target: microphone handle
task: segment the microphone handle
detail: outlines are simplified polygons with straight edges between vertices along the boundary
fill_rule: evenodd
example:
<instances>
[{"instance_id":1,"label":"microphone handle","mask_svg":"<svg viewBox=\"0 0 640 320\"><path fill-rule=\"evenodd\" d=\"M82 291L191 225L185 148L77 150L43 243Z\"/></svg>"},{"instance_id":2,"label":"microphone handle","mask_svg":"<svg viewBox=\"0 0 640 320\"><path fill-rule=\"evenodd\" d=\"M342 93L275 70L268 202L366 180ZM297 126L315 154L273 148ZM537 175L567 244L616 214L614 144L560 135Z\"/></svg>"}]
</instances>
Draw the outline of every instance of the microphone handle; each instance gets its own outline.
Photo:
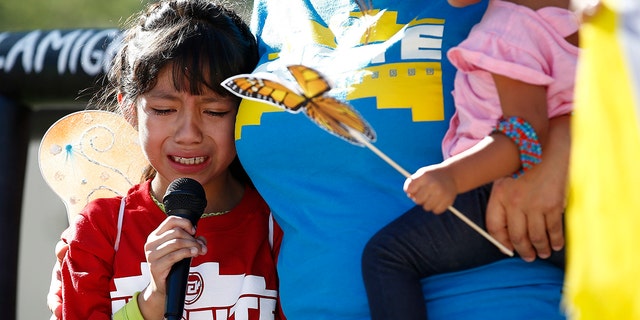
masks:
<instances>
[{"instance_id":1,"label":"microphone handle","mask_svg":"<svg viewBox=\"0 0 640 320\"><path fill-rule=\"evenodd\" d=\"M190 270L191 258L186 258L174 264L171 269L167 278L166 287L167 296L165 310L165 319L170 320L181 320L183 314L186 292L187 283L188 275Z\"/></svg>"},{"instance_id":2,"label":"microphone handle","mask_svg":"<svg viewBox=\"0 0 640 320\"><path fill-rule=\"evenodd\" d=\"M181 320L183 315L188 277L190 270L191 258L186 258L173 265L167 277L166 284L166 294L165 319L168 320ZM190 210L182 209L174 209L169 214L173 216L178 216L190 220L193 226L195 227L201 215Z\"/></svg>"}]
</instances>

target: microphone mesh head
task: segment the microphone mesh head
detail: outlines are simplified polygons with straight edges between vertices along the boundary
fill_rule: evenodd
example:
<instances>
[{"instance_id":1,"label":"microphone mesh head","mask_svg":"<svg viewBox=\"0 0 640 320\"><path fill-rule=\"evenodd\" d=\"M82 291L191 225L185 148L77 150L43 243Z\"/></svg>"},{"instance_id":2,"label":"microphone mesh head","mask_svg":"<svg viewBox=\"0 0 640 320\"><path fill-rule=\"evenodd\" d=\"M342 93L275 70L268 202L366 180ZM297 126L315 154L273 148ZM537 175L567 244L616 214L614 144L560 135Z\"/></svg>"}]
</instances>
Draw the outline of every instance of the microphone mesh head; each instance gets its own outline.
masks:
<instances>
[{"instance_id":1,"label":"microphone mesh head","mask_svg":"<svg viewBox=\"0 0 640 320\"><path fill-rule=\"evenodd\" d=\"M207 203L204 190L201 184L194 179L186 178L178 178L171 183L168 188L163 199L163 203L168 214L175 209L184 209L202 214Z\"/></svg>"}]
</instances>

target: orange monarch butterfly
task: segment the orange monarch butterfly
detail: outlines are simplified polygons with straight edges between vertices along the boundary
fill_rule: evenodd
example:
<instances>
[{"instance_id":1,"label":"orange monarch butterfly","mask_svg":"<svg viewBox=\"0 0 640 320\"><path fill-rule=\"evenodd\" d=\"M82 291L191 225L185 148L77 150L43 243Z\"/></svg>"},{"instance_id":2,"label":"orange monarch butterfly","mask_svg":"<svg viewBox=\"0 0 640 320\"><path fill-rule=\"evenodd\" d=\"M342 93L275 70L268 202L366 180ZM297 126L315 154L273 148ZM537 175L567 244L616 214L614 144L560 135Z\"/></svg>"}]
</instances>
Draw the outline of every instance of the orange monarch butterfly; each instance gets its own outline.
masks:
<instances>
[{"instance_id":1,"label":"orange monarch butterfly","mask_svg":"<svg viewBox=\"0 0 640 320\"><path fill-rule=\"evenodd\" d=\"M231 77L223 81L222 85L239 97L270 103L293 113L297 113L302 110L312 121L322 128L354 144L361 145L358 139L353 138L346 126L357 132L370 141L375 141L375 133L368 123L349 105L325 94L331 87L327 80L316 70L302 65L289 65L288 69L296 81L298 88L294 89L288 87L276 80L249 74L243 74Z\"/></svg>"}]
</instances>

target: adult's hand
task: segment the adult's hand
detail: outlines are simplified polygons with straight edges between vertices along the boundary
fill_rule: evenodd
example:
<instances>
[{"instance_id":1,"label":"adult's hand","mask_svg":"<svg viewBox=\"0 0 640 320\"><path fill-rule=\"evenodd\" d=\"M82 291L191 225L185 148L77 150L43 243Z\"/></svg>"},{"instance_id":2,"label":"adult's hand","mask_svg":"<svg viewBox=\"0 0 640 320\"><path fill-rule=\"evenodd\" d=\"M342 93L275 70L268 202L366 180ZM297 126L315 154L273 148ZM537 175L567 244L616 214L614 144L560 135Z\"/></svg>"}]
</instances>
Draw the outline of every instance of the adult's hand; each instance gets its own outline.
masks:
<instances>
[{"instance_id":1,"label":"adult's hand","mask_svg":"<svg viewBox=\"0 0 640 320\"><path fill-rule=\"evenodd\" d=\"M62 261L68 250L68 245L62 241L60 241L56 244L55 251L57 259L52 271L50 287L49 291L47 295L47 304L49 308L52 313L50 320L57 320L62 319L62 291L61 268Z\"/></svg>"},{"instance_id":2,"label":"adult's hand","mask_svg":"<svg viewBox=\"0 0 640 320\"><path fill-rule=\"evenodd\" d=\"M564 246L563 214L566 203L566 188L570 147L570 115L555 118L550 121L548 141L544 145L542 162L517 179L505 178L495 181L488 205L486 221L488 232L505 246L516 251L526 261L533 261L536 257L545 258L549 257L552 250L561 250Z\"/></svg>"}]
</instances>

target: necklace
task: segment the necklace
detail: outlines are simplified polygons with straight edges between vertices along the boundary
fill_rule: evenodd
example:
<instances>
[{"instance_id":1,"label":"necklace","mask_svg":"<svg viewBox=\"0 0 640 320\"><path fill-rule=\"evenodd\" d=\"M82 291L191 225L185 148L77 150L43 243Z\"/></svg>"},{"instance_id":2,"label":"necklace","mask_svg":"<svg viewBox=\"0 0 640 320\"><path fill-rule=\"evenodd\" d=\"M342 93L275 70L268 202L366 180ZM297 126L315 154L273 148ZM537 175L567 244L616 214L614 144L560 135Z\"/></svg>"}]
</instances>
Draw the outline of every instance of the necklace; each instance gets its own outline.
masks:
<instances>
[{"instance_id":1,"label":"necklace","mask_svg":"<svg viewBox=\"0 0 640 320\"><path fill-rule=\"evenodd\" d=\"M201 218L205 218L213 216L219 216L230 212L232 210L223 210L225 211L220 211L207 213L203 213L201 216Z\"/></svg>"},{"instance_id":2,"label":"necklace","mask_svg":"<svg viewBox=\"0 0 640 320\"><path fill-rule=\"evenodd\" d=\"M223 210L225 211L221 211L206 213L201 214L201 218L205 218L214 216L218 216L223 215L230 212L232 210ZM166 211L163 203L159 202L153 194L154 193L150 192L150 195L155 204L164 212L166 213Z\"/></svg>"}]
</instances>

